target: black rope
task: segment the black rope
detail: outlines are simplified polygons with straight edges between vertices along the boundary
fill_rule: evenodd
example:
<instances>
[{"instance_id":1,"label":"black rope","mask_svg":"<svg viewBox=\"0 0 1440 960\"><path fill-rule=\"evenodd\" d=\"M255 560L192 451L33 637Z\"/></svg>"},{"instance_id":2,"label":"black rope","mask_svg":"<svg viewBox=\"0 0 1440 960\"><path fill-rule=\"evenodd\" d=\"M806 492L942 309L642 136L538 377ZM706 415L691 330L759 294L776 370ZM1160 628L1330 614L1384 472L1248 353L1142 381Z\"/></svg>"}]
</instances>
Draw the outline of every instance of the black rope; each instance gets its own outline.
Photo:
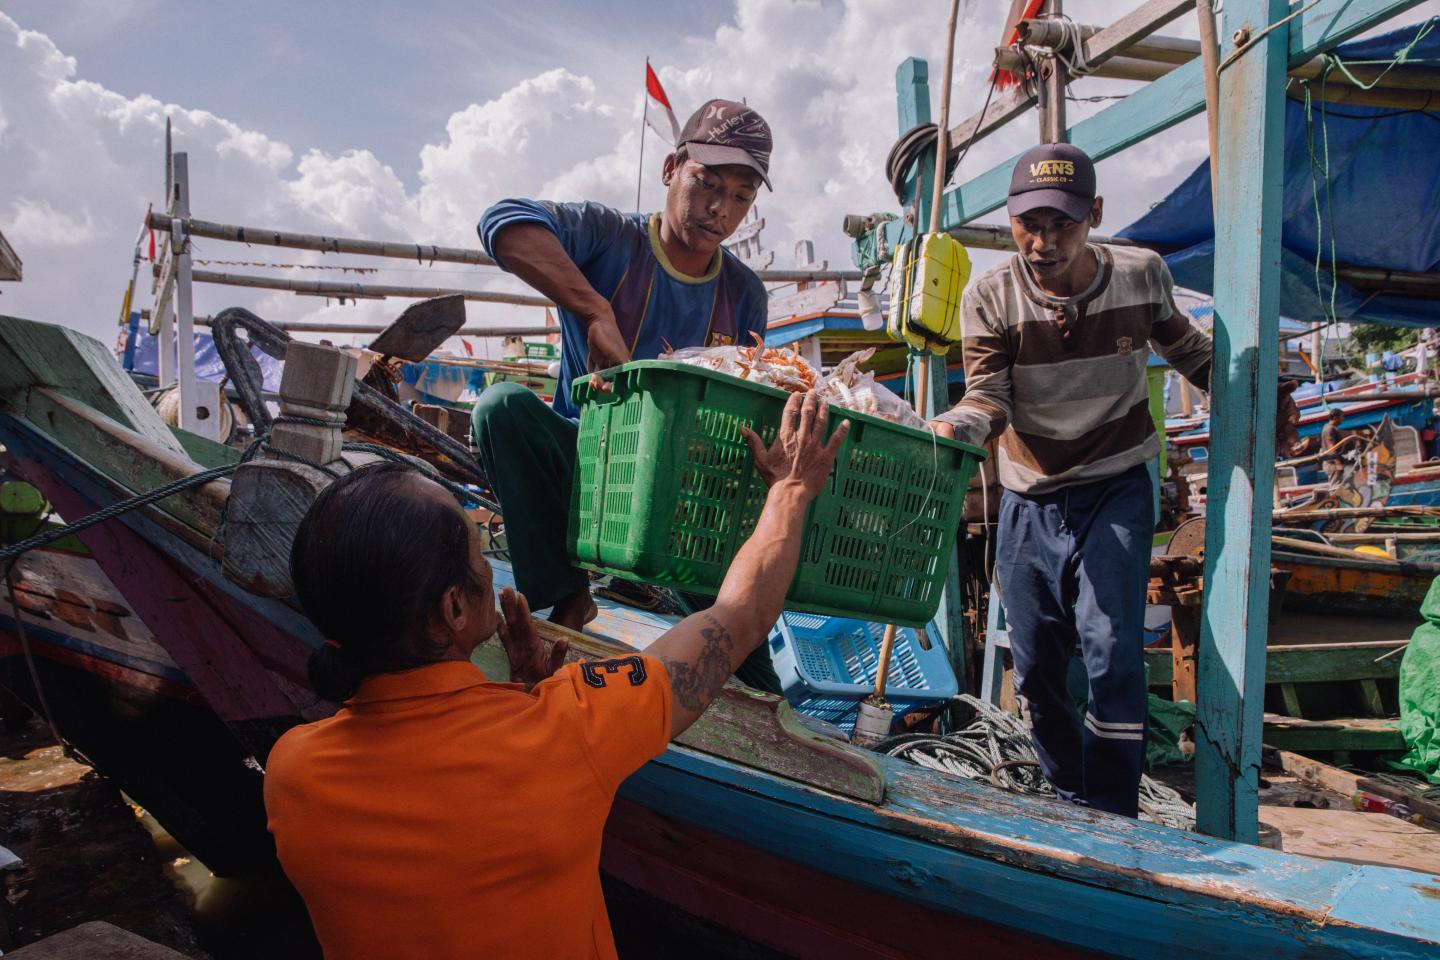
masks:
<instances>
[{"instance_id":1,"label":"black rope","mask_svg":"<svg viewBox=\"0 0 1440 960\"><path fill-rule=\"evenodd\" d=\"M199 486L230 475L240 466L239 462L214 468L186 477L172 481L147 493L131 497L101 509L79 520L42 534L37 534L11 545L0 548L0 564L9 563L28 551L48 544L138 508L152 504L189 488Z\"/></svg>"},{"instance_id":2,"label":"black rope","mask_svg":"<svg viewBox=\"0 0 1440 960\"><path fill-rule=\"evenodd\" d=\"M157 502L185 490L227 477L252 458L263 448L269 454L310 466L338 479L341 474L327 466L304 457L276 449L268 444L268 436L259 438L250 444L237 462L220 466L172 481L146 493L130 497L103 508L79 520L0 548L0 565L12 563L25 553L134 510ZM352 442L343 445L344 450L370 453L410 465L438 483L462 502L477 504L494 513L500 513L499 506L485 497L443 476L425 461L376 444ZM275 419L276 423L296 423L331 427L332 422L313 418L283 415ZM224 523L224 514L222 510L221 527Z\"/></svg>"}]
</instances>

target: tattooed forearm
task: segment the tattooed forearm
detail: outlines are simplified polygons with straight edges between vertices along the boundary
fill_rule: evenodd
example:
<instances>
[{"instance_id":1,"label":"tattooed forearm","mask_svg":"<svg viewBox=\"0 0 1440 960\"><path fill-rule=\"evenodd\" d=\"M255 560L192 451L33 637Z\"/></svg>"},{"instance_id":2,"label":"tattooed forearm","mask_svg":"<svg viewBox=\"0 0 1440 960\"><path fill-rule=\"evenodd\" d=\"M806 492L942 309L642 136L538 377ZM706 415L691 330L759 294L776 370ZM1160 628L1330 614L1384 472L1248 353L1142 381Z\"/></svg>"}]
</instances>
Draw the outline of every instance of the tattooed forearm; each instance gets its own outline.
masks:
<instances>
[{"instance_id":1,"label":"tattooed forearm","mask_svg":"<svg viewBox=\"0 0 1440 960\"><path fill-rule=\"evenodd\" d=\"M699 631L704 642L693 658L681 659L662 658L667 671L674 701L688 710L702 711L710 702L732 672L731 653L734 644L730 632L717 620L708 614L703 615L708 624Z\"/></svg>"}]
</instances>

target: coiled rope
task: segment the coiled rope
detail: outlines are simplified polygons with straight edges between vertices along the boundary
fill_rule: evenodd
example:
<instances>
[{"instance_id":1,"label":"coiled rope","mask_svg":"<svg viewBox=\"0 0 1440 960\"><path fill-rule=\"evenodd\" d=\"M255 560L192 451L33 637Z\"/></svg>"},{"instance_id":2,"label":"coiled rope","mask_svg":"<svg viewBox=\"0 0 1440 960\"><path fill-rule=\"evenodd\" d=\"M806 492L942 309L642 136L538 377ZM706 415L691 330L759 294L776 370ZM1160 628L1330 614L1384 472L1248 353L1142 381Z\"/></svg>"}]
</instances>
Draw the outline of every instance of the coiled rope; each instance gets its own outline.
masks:
<instances>
[{"instance_id":1,"label":"coiled rope","mask_svg":"<svg viewBox=\"0 0 1440 960\"><path fill-rule=\"evenodd\" d=\"M987 702L967 694L954 699L975 711L974 719L966 726L945 736L922 734L901 735L884 740L877 749L881 752L938 772L983 782L1012 792L1055 798L1055 791L1042 775L1038 757L1027 730L1020 720ZM1183 800L1179 793L1147 776L1142 776L1139 791L1140 820L1191 831L1195 824L1194 807Z\"/></svg>"}]
</instances>

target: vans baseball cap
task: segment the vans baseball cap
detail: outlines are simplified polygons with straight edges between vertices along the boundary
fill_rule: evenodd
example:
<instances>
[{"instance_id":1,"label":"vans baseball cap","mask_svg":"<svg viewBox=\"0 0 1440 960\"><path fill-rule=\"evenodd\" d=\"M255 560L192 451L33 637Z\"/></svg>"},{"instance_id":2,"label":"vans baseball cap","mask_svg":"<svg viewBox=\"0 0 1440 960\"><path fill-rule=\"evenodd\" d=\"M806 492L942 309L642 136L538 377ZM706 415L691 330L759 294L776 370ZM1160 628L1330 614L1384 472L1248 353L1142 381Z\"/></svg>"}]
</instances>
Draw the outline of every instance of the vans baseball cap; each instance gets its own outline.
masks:
<instances>
[{"instance_id":1,"label":"vans baseball cap","mask_svg":"<svg viewBox=\"0 0 1440 960\"><path fill-rule=\"evenodd\" d=\"M1072 220L1083 221L1089 216L1096 193L1096 177L1093 161L1080 149L1067 143L1050 143L1034 147L1021 156L1013 169L1007 204L1009 216L1020 216L1035 209L1049 208L1058 209Z\"/></svg>"}]
</instances>

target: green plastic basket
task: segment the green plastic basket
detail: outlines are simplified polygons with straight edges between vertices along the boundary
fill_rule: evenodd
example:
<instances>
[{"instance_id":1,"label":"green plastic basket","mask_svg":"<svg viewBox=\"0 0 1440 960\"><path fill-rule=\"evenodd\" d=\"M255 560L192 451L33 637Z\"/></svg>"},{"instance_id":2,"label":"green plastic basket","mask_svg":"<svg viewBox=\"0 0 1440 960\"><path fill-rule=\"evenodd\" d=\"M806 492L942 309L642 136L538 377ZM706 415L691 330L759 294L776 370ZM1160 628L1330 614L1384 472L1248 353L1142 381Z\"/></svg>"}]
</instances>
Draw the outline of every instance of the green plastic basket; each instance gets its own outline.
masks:
<instances>
[{"instance_id":1,"label":"green plastic basket","mask_svg":"<svg viewBox=\"0 0 1440 960\"><path fill-rule=\"evenodd\" d=\"M571 385L581 416L568 534L570 556L580 567L698 593L715 594L734 555L755 527L767 493L739 428L751 427L768 443L775 438L787 393L686 364L638 360L606 373L614 388L608 393L591 392L587 378ZM846 418L853 423L826 488L808 509L800 564L787 596L787 609L922 627L936 614L969 480L985 451L874 417L831 407L831 430Z\"/></svg>"}]
</instances>

